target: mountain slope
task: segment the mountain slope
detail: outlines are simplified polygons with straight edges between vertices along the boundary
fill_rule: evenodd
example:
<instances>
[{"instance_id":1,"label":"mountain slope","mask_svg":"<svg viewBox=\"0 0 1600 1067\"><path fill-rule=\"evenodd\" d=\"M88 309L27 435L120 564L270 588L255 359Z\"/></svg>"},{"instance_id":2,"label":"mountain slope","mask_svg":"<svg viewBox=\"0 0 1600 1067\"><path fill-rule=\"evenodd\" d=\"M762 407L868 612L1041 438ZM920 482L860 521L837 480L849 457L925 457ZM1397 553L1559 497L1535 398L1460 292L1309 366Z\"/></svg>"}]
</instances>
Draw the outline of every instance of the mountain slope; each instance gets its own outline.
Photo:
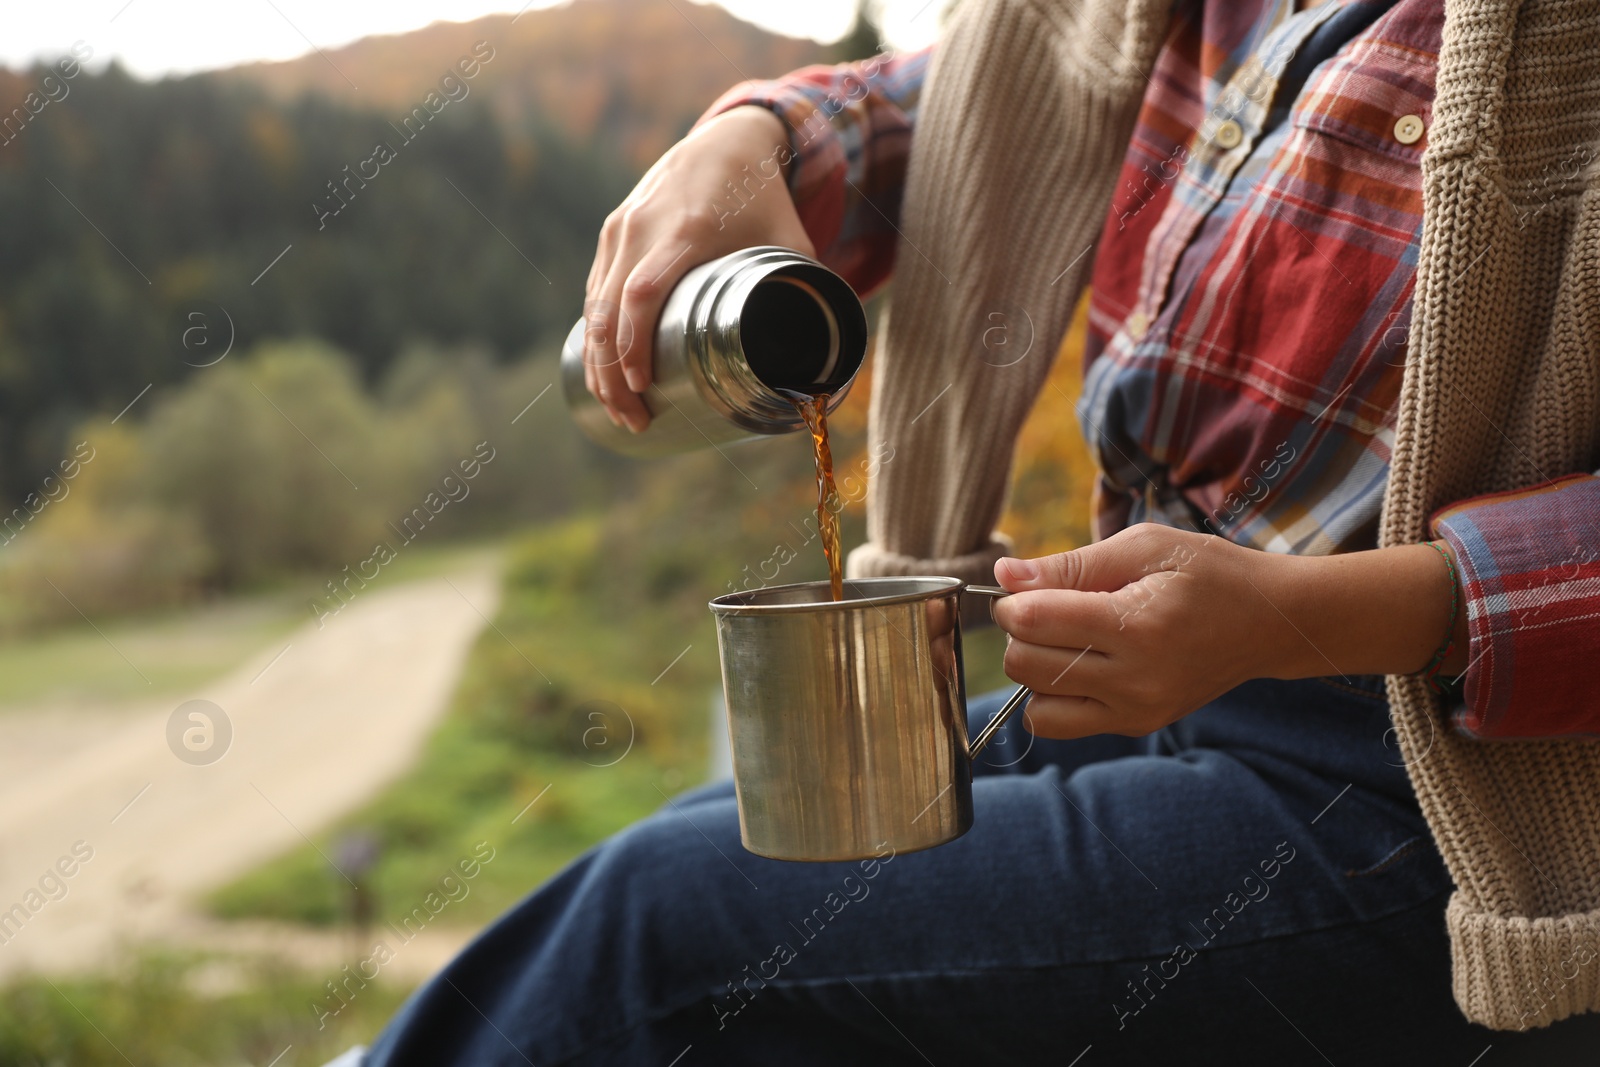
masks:
<instances>
[{"instance_id":1,"label":"mountain slope","mask_svg":"<svg viewBox=\"0 0 1600 1067\"><path fill-rule=\"evenodd\" d=\"M500 119L517 126L531 121L553 126L580 143L599 144L637 169L647 166L727 87L745 78L772 77L827 57L829 48L814 41L778 36L739 20L721 8L678 0L575 0L557 7L483 18L467 23L438 23L407 34L369 37L341 48L284 62L248 64L218 75L252 81L283 99L316 90L349 107L401 115L417 104L476 42L487 41L495 55L469 87L473 94L487 96Z\"/></svg>"}]
</instances>

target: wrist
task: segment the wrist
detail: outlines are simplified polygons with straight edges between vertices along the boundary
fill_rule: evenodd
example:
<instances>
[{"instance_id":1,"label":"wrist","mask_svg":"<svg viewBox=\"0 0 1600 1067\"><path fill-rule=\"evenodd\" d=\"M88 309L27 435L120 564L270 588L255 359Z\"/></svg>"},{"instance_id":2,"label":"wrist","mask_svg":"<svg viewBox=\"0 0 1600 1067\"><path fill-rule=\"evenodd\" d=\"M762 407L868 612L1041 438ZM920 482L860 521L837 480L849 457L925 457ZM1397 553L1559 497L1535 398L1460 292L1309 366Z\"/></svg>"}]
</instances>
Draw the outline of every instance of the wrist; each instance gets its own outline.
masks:
<instances>
[{"instance_id":1,"label":"wrist","mask_svg":"<svg viewBox=\"0 0 1600 1067\"><path fill-rule=\"evenodd\" d=\"M1316 557L1263 554L1256 583L1260 595L1266 677L1291 678L1362 674L1409 674L1421 671L1431 662L1450 628L1452 590L1448 570L1435 547L1420 543L1389 548ZM1464 641L1450 659L1465 656Z\"/></svg>"},{"instance_id":2,"label":"wrist","mask_svg":"<svg viewBox=\"0 0 1600 1067\"><path fill-rule=\"evenodd\" d=\"M770 160L778 165L786 182L793 159L787 124L775 111L761 104L740 104L707 121L702 128L729 137L732 154L740 161L747 163Z\"/></svg>"},{"instance_id":3,"label":"wrist","mask_svg":"<svg viewBox=\"0 0 1600 1067\"><path fill-rule=\"evenodd\" d=\"M1315 615L1319 589L1328 581L1323 568L1326 557L1310 557L1261 551L1250 553L1255 557L1248 568L1261 627L1256 643L1261 652L1259 668L1261 678L1296 679L1339 673L1338 665L1331 665L1320 651L1320 643L1304 629Z\"/></svg>"},{"instance_id":4,"label":"wrist","mask_svg":"<svg viewBox=\"0 0 1600 1067\"><path fill-rule=\"evenodd\" d=\"M1447 557L1450 563L1449 569L1452 580L1456 583L1454 591L1456 608L1448 638L1448 653L1440 664L1439 674L1441 678L1455 678L1465 672L1470 662L1470 632L1468 624L1465 590L1460 561L1449 541L1441 539L1434 542Z\"/></svg>"}]
</instances>

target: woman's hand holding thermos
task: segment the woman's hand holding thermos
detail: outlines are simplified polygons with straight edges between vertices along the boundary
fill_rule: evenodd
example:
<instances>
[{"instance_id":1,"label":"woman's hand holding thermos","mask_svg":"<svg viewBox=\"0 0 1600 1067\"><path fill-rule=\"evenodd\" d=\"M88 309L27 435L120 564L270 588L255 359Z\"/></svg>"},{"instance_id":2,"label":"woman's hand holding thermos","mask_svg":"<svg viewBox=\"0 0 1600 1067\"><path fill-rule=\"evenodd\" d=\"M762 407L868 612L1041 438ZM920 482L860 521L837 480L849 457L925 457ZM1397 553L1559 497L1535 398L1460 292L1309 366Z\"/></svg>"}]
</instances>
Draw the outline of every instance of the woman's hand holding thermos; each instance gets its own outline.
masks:
<instances>
[{"instance_id":1,"label":"woman's hand holding thermos","mask_svg":"<svg viewBox=\"0 0 1600 1067\"><path fill-rule=\"evenodd\" d=\"M784 181L769 182L735 197L729 190L764 164L763 177L789 156L787 132L781 119L765 108L743 105L704 123L662 156L604 223L585 290L585 387L601 402L613 422L640 433L651 419L639 396L652 382L654 327L667 295L690 267L754 245L778 245L815 256Z\"/></svg>"}]
</instances>

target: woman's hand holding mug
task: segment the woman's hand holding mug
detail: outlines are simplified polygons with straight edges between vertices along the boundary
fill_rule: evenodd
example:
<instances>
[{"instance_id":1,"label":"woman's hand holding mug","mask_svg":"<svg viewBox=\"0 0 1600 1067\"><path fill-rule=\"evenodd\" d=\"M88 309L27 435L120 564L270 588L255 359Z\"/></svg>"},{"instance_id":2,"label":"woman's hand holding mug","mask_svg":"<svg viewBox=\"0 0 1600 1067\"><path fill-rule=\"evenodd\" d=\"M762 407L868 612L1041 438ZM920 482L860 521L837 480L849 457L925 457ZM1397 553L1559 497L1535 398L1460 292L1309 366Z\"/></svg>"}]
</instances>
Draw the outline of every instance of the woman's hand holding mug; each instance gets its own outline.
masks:
<instances>
[{"instance_id":1,"label":"woman's hand holding mug","mask_svg":"<svg viewBox=\"0 0 1600 1067\"><path fill-rule=\"evenodd\" d=\"M1265 552L1219 537L1145 522L1075 551L1028 560L1004 558L995 564L996 581L1013 594L993 604L994 619L1010 636L1004 665L1010 678L1035 690L1025 720L1040 737L1072 738L1102 733L1144 735L1159 730L1249 679L1414 673L1426 665L1450 626L1454 568L1447 570L1438 553L1451 551L1442 541L1323 556ZM1467 667L1468 637L1464 613L1457 613L1453 650L1443 667L1456 673Z\"/></svg>"}]
</instances>

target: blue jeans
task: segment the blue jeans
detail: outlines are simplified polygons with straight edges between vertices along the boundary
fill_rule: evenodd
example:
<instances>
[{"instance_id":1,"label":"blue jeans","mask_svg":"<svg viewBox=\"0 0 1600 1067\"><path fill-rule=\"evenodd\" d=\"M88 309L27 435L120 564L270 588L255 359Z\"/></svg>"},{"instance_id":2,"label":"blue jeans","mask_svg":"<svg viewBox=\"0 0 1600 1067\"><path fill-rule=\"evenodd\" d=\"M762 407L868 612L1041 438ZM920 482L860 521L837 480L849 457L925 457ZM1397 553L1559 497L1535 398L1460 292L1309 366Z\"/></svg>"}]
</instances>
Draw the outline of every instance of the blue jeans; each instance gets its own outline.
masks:
<instances>
[{"instance_id":1,"label":"blue jeans","mask_svg":"<svg viewBox=\"0 0 1600 1067\"><path fill-rule=\"evenodd\" d=\"M1493 1043L1492 1067L1522 1038L1468 1025L1452 1002L1443 912L1450 883L1413 796L1390 726L1381 678L1250 682L1149 738L1034 739L1014 720L975 766L973 830L948 846L861 863L785 864L743 850L731 783L696 789L590 851L496 922L413 997L375 1042L367 1067L599 1064L1076 1064L1233 1063L1442 1064L1464 1067ZM973 701L972 725L988 721L1005 693Z\"/></svg>"}]
</instances>

